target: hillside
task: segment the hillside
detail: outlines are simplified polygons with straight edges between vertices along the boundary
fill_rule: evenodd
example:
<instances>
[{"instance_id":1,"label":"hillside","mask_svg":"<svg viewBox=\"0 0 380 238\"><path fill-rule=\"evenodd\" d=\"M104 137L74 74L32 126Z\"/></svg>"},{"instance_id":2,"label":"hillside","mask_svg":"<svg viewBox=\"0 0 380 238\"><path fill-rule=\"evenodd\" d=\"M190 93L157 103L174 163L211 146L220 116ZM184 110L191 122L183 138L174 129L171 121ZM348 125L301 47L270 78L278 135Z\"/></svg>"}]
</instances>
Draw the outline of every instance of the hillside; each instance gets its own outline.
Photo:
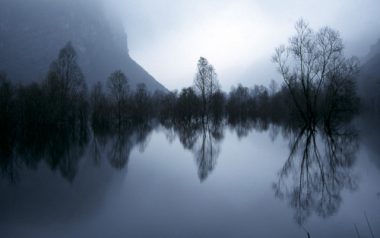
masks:
<instances>
[{"instance_id":1,"label":"hillside","mask_svg":"<svg viewBox=\"0 0 380 238\"><path fill-rule=\"evenodd\" d=\"M371 47L370 52L364 61L362 65L360 70L359 87L359 93L361 96L364 103L374 109L380 111L380 39L376 44Z\"/></svg>"},{"instance_id":2,"label":"hillside","mask_svg":"<svg viewBox=\"0 0 380 238\"><path fill-rule=\"evenodd\" d=\"M0 70L5 71L11 80L21 82L38 81L45 77L47 69L52 61L57 57L59 50L70 40L79 55L79 62L87 81L90 85L97 81L105 81L111 72L120 69L127 75L132 89L139 83L145 83L148 89L165 91L167 90L130 57L128 51L127 36L121 23L113 16L107 15L98 1L74 0L2 0L0 4Z\"/></svg>"}]
</instances>

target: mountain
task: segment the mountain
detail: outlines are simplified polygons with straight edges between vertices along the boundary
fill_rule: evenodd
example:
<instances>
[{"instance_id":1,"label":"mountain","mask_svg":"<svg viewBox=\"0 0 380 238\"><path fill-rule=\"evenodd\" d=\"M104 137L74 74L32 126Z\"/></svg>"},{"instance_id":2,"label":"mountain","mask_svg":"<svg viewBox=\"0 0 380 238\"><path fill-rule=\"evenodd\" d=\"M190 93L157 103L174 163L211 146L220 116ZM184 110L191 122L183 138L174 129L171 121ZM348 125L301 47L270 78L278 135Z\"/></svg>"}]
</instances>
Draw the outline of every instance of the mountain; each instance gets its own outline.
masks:
<instances>
[{"instance_id":1,"label":"mountain","mask_svg":"<svg viewBox=\"0 0 380 238\"><path fill-rule=\"evenodd\" d=\"M116 17L106 13L100 1L80 0L0 0L0 71L5 71L10 79L19 82L28 82L43 79L51 62L57 57L59 50L70 40L78 54L78 60L87 81L90 85L98 81L105 81L111 72L120 69L127 75L131 88L140 83L144 83L150 91L160 90L168 91L128 55L127 36L121 23Z\"/></svg>"},{"instance_id":2,"label":"mountain","mask_svg":"<svg viewBox=\"0 0 380 238\"><path fill-rule=\"evenodd\" d=\"M363 62L365 62L369 61L377 55L380 54L380 39L378 39L376 43L370 47L369 52L364 58Z\"/></svg>"},{"instance_id":3,"label":"mountain","mask_svg":"<svg viewBox=\"0 0 380 238\"><path fill-rule=\"evenodd\" d=\"M359 85L359 94L365 104L369 106L373 109L380 111L380 40L378 40L376 44L371 47L369 54L365 58L360 70Z\"/></svg>"}]
</instances>

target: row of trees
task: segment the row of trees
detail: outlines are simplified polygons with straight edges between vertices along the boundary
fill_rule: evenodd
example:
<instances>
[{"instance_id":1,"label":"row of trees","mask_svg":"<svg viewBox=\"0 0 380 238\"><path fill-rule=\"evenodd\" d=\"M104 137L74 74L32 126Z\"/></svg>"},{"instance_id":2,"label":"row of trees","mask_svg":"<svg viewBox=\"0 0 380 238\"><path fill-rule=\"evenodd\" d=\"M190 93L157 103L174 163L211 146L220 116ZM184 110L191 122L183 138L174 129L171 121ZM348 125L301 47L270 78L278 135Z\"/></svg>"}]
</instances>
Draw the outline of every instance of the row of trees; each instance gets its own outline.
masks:
<instances>
[{"instance_id":1,"label":"row of trees","mask_svg":"<svg viewBox=\"0 0 380 238\"><path fill-rule=\"evenodd\" d=\"M214 67L203 57L199 59L195 78L193 86L182 90L179 94L175 92L168 95L162 101L164 116L181 120L193 121L197 119L202 120L218 120L226 116L230 122L245 120L249 118L257 118L266 119L278 122L290 120L313 128L320 122L331 123L335 120L339 121L345 118L349 118L357 112L359 107L359 101L356 91L356 80L359 70L359 61L356 57L348 58L344 55L344 45L338 31L328 27L324 27L315 32L302 18L295 25L296 34L289 38L289 43L276 49L272 60L277 66L284 83L279 87L273 80L270 84L269 89L263 86L256 86L249 88L239 85L227 94L221 91Z\"/></svg>"},{"instance_id":2,"label":"row of trees","mask_svg":"<svg viewBox=\"0 0 380 238\"><path fill-rule=\"evenodd\" d=\"M0 84L1 109L0 118L2 131L6 131L10 128L18 128L22 131L31 127L53 128L57 129L80 128L80 131L86 130L89 121L95 132L114 130L121 130L133 125L146 122L154 118L164 121L169 120L190 123L197 122L220 121L226 118L230 123L258 118L278 122L286 121L311 122L316 123L317 120L335 118L357 110L357 100L353 80L349 77L338 77L336 73L318 82L321 86L316 87L314 83L302 82L303 77L297 78L296 75L279 88L273 80L268 88L264 86L245 87L241 85L232 88L228 94L221 91L215 70L204 57L199 59L198 70L192 87L188 87L181 90L167 93L158 92L151 94L143 84L137 86L136 90L130 90L127 77L120 71L116 71L110 75L105 86L100 82L94 85L89 93L82 73L76 62L75 50L69 44L60 51L59 58L52 63L46 80L39 84L35 83L27 86L13 86L3 75Z\"/></svg>"},{"instance_id":3,"label":"row of trees","mask_svg":"<svg viewBox=\"0 0 380 238\"><path fill-rule=\"evenodd\" d=\"M13 85L6 77L5 73L0 74L0 123L4 128L27 127L35 126L42 127L54 127L57 129L63 128L67 126L79 128L85 128L90 119L93 126L111 126L119 129L129 123L141 121L150 116L151 103L150 96L146 88L143 84L137 86L135 92L130 90L126 76L120 71L116 71L110 75L107 81L107 89L104 90L102 84L98 83L89 91L83 74L77 63L77 55L70 42L59 53L58 58L51 63L46 79L39 83L33 83L29 85Z\"/></svg>"},{"instance_id":4,"label":"row of trees","mask_svg":"<svg viewBox=\"0 0 380 238\"><path fill-rule=\"evenodd\" d=\"M51 64L45 80L25 86L21 85L14 86L6 78L5 74L0 74L0 122L3 132L8 130L23 131L31 127L38 127L61 130L78 127L82 131L86 130L89 121L95 131L110 130L121 130L135 124L145 122L157 117L160 121L171 120L181 122L197 122L220 121L226 118L231 122L257 118L279 122L286 120L298 121L312 126L323 120L328 121L340 117L346 118L348 113L356 112L358 103L356 93L355 78L358 66L357 60L353 58L347 59L343 53L343 44L338 32L327 27L315 32L301 19L296 25L296 34L290 38L288 46L282 46L277 49L273 58L283 79L283 84L280 88L273 80L268 88L263 86L256 86L249 88L239 85L231 89L228 94L222 91L214 68L203 56L199 59L193 86L185 88L178 92L165 93L161 92L150 93L143 84L137 86L136 90L131 90L126 76L119 70L112 73L108 78L105 86L99 82L88 90L83 74L77 63L77 54L69 42L59 53L58 58Z\"/></svg>"},{"instance_id":5,"label":"row of trees","mask_svg":"<svg viewBox=\"0 0 380 238\"><path fill-rule=\"evenodd\" d=\"M348 118L358 109L358 100L356 94L355 78L357 71L357 60L344 57L342 40L337 32L329 28L323 28L315 34L302 19L296 25L296 35L290 38L288 47L282 46L277 49L273 58L285 82L279 87L273 80L268 87L262 86L247 87L240 85L231 89L229 93L222 92L214 67L203 56L199 60L193 85L179 91L150 93L142 83L135 90L131 89L127 78L122 71L117 70L108 77L105 84L97 83L89 90L77 61L76 53L70 42L65 46L50 66L46 78L41 82L28 85L14 85L0 72L0 169L11 171L15 163L11 161L15 149L26 157L46 159L52 168L58 168L65 177L72 179L75 173L75 162L83 151L83 146L89 143L89 125L92 129L95 151L111 134L114 141L110 160L114 167L123 167L128 161L128 154L133 144L132 135L144 141L149 130L149 121L160 121L165 128L172 129L178 133L185 147L193 151L197 158L200 179L204 180L215 166L218 153L217 143L223 136L220 129L226 122L242 136L247 132L244 128L259 124L264 131L270 123L291 125L292 130L297 127L314 135L316 131L331 130L336 123ZM27 160L25 162L35 166L35 160ZM133 128L140 128L142 133L135 133ZM305 157L303 161L308 161L310 157ZM196 138L202 138L198 144Z\"/></svg>"},{"instance_id":6,"label":"row of trees","mask_svg":"<svg viewBox=\"0 0 380 238\"><path fill-rule=\"evenodd\" d=\"M7 174L12 180L15 176L14 172L18 162L18 158L25 158L22 163L29 167L35 168L39 161L44 160L53 170L59 170L64 177L70 180L75 176L75 166L90 138L89 125L92 125L94 134L109 133L113 130L121 130L134 123L145 121L150 116L150 97L144 85L139 85L137 90L133 92L129 90L127 79L123 73L119 71L112 73L107 80L107 89L103 91L103 87L100 83L95 85L89 92L83 73L77 63L77 54L69 42L59 53L58 58L51 63L45 79L38 83L32 83L28 85L14 85L9 81L4 73L0 73L0 168L3 174Z\"/></svg>"},{"instance_id":7,"label":"row of trees","mask_svg":"<svg viewBox=\"0 0 380 238\"><path fill-rule=\"evenodd\" d=\"M103 89L103 85L99 82L94 86L91 92L89 101L91 106L91 124L95 130L114 129L121 130L133 125L146 122L152 118L153 114L153 98L146 88L145 84L139 84L135 91L131 91L126 76L119 69L110 75L107 82L107 89Z\"/></svg>"},{"instance_id":8,"label":"row of trees","mask_svg":"<svg viewBox=\"0 0 380 238\"><path fill-rule=\"evenodd\" d=\"M77 62L77 54L69 42L65 47L61 49L56 60L51 63L45 79L38 83L32 83L28 85L14 85L7 78L6 73L0 73L0 166L1 174L6 174L12 181L16 179L17 167L23 164L27 167L35 168L40 161L46 161L50 168L60 171L63 177L71 180L75 177L77 163L90 139L89 124L93 127L94 138L103 138L114 131L123 131L123 137L117 138L126 138L132 130L129 126L138 122L143 123L150 115L151 102L149 94L144 85L138 85L137 90L132 92L129 88L126 76L120 71L113 72L107 80L107 87L104 91L100 82L89 91L82 72ZM115 166L126 158L125 154L116 153L110 157L110 163ZM114 145L119 145L120 139ZM111 151L117 151L116 147Z\"/></svg>"}]
</instances>

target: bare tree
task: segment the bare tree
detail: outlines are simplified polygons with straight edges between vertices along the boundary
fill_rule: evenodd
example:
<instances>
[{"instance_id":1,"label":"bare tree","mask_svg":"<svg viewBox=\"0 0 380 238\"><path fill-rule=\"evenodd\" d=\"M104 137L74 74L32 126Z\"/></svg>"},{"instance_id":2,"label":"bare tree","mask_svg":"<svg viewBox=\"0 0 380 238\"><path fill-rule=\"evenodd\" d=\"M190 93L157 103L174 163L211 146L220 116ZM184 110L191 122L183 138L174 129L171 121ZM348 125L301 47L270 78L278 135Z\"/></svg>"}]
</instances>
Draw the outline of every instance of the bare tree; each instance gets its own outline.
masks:
<instances>
[{"instance_id":1,"label":"bare tree","mask_svg":"<svg viewBox=\"0 0 380 238\"><path fill-rule=\"evenodd\" d=\"M60 50L60 51L57 59L52 62L49 69L46 80L43 85L44 89L48 96L49 112L50 121L56 124L60 124L73 125L77 123L84 127L87 125L87 87L84 76L77 62L77 55L70 41Z\"/></svg>"},{"instance_id":2,"label":"bare tree","mask_svg":"<svg viewBox=\"0 0 380 238\"><path fill-rule=\"evenodd\" d=\"M334 91L338 92L342 88L347 86L347 82L352 81L357 72L358 66L358 61L353 58L349 59L345 57L343 51L344 47L342 41L338 32L328 27L321 28L318 32L314 32L302 18L295 25L296 34L289 39L289 43L287 47L283 45L277 48L273 57L273 60L277 65L283 79L290 92L294 102L303 119L309 123L315 123L317 116L318 102L324 100L318 100L318 97L322 97L322 94L327 87L332 86L339 87ZM331 81L341 81L339 84L331 83Z\"/></svg>"},{"instance_id":3,"label":"bare tree","mask_svg":"<svg viewBox=\"0 0 380 238\"><path fill-rule=\"evenodd\" d=\"M68 94L72 94L76 95L86 90L85 79L84 81L84 76L77 62L77 54L70 41L60 50L58 57L50 66L48 75L48 79L54 79L58 80L61 88L60 90L64 96L68 96Z\"/></svg>"},{"instance_id":4,"label":"bare tree","mask_svg":"<svg viewBox=\"0 0 380 238\"><path fill-rule=\"evenodd\" d=\"M123 72L119 70L117 70L110 75L108 79L108 86L110 93L110 95L113 101L116 110L116 114L118 123L118 128L120 129L121 128L121 124L124 120L124 113L128 94L129 88L127 79Z\"/></svg>"},{"instance_id":5,"label":"bare tree","mask_svg":"<svg viewBox=\"0 0 380 238\"><path fill-rule=\"evenodd\" d=\"M107 99L106 95L103 90L103 86L102 86L101 82L97 82L93 87L90 97L91 113L91 123L93 130L97 132L98 134L100 131L104 131L108 129L109 129L110 121L110 117L109 117L111 110L110 112L109 102Z\"/></svg>"},{"instance_id":6,"label":"bare tree","mask_svg":"<svg viewBox=\"0 0 380 238\"><path fill-rule=\"evenodd\" d=\"M208 60L202 57L200 57L197 67L198 69L194 82L194 85L199 94L200 94L202 103L202 111L203 117L208 115L207 114L209 109L210 98L211 98L213 94L220 90L220 87L214 67L210 64L209 64Z\"/></svg>"}]
</instances>

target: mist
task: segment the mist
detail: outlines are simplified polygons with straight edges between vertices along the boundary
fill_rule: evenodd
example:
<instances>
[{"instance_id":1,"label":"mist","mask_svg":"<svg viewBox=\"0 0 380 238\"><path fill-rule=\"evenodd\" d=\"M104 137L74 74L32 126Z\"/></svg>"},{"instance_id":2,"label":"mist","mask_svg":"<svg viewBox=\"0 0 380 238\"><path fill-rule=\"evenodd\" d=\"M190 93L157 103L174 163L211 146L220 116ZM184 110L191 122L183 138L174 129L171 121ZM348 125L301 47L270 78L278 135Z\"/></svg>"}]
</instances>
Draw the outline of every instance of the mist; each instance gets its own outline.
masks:
<instances>
[{"instance_id":1,"label":"mist","mask_svg":"<svg viewBox=\"0 0 380 238\"><path fill-rule=\"evenodd\" d=\"M180 88L192 83L197 59L201 56L208 58L216 68L223 88L228 91L231 86L240 83L250 86L254 84L267 84L270 79L279 80L271 61L271 57L275 48L280 44L286 43L288 38L294 30L294 23L300 18L304 18L314 30L325 26L329 26L339 31L344 41L347 55L362 58L369 53L370 46L374 44L380 36L380 2L375 0L355 1L296 1L250 1L246 0L230 1L223 0L199 1L172 0L156 1L111 0L104 3L109 11L121 17L123 21L128 37L130 54L159 81L171 90Z\"/></svg>"},{"instance_id":2,"label":"mist","mask_svg":"<svg viewBox=\"0 0 380 238\"><path fill-rule=\"evenodd\" d=\"M376 237L380 234L379 198L380 158L380 4L378 0L350 1L301 1L211 0L207 1L163 0L0 0L0 237L96 237L197 237L201 238L262 237Z\"/></svg>"}]
</instances>

